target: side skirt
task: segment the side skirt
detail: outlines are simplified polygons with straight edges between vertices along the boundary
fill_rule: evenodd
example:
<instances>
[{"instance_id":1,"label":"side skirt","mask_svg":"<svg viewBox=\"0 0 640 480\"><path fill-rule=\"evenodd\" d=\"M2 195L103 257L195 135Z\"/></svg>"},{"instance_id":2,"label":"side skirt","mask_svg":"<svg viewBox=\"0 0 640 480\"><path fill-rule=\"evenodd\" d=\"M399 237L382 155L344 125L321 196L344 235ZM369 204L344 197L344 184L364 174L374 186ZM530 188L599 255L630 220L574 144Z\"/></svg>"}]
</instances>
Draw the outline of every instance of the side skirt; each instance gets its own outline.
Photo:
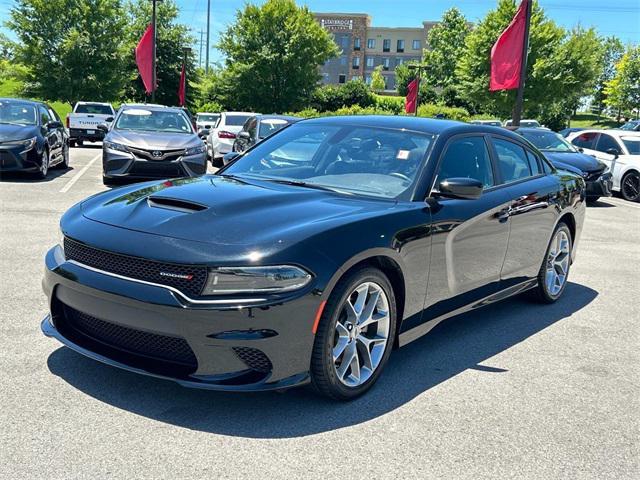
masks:
<instances>
[{"instance_id":1,"label":"side skirt","mask_svg":"<svg viewBox=\"0 0 640 480\"><path fill-rule=\"evenodd\" d=\"M537 279L531 279L521 283L517 284L472 303L447 313L434 318L424 323L404 332L399 335L398 344L401 347L421 337L426 334L441 322L449 318L480 308L521 293L535 287L537 283Z\"/></svg>"}]
</instances>

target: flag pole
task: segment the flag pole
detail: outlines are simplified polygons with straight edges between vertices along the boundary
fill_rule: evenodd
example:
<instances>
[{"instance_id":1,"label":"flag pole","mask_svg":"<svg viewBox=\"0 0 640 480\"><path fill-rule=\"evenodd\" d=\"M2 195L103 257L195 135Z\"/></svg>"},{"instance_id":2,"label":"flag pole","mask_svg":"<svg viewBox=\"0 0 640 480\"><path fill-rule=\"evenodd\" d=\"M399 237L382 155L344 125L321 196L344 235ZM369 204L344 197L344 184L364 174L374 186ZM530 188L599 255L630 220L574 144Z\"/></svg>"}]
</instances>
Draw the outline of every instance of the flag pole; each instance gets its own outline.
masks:
<instances>
[{"instance_id":1,"label":"flag pole","mask_svg":"<svg viewBox=\"0 0 640 480\"><path fill-rule=\"evenodd\" d=\"M153 48L152 69L153 73L152 78L152 85L151 100L153 104L155 101L155 92L157 83L156 72L156 46L157 40L156 23L156 0L152 0L152 15L153 37Z\"/></svg>"},{"instance_id":2,"label":"flag pole","mask_svg":"<svg viewBox=\"0 0 640 480\"><path fill-rule=\"evenodd\" d=\"M529 37L530 24L532 9L532 0L523 0L527 2L526 9L525 31L523 44L521 69L518 88L512 118L512 126L516 127L520 126L523 109L524 99L524 91L527 72Z\"/></svg>"}]
</instances>

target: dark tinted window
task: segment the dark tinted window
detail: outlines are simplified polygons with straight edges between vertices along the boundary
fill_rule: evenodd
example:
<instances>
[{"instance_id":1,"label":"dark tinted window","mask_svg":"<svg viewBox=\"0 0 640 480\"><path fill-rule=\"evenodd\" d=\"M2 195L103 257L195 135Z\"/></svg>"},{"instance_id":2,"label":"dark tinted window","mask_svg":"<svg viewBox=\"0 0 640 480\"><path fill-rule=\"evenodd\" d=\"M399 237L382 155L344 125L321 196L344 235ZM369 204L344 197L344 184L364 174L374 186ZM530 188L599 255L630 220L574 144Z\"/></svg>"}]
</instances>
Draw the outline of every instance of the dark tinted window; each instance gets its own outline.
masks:
<instances>
[{"instance_id":1,"label":"dark tinted window","mask_svg":"<svg viewBox=\"0 0 640 480\"><path fill-rule=\"evenodd\" d=\"M574 138L571 143L578 147L590 149L595 149L595 142L597 138L598 134L597 132L589 132L587 133L583 133Z\"/></svg>"},{"instance_id":2,"label":"dark tinted window","mask_svg":"<svg viewBox=\"0 0 640 480\"><path fill-rule=\"evenodd\" d=\"M493 172L487 147L484 138L479 136L475 136L455 140L448 146L441 162L438 177L438 182L442 181L449 178L471 178L481 181L486 188L494 185Z\"/></svg>"},{"instance_id":3,"label":"dark tinted window","mask_svg":"<svg viewBox=\"0 0 640 480\"><path fill-rule=\"evenodd\" d=\"M274 133L282 128L288 124L288 121L283 119L267 119L260 122L259 133L259 138L264 138Z\"/></svg>"},{"instance_id":4,"label":"dark tinted window","mask_svg":"<svg viewBox=\"0 0 640 480\"><path fill-rule=\"evenodd\" d=\"M601 134L597 142L596 150L603 152L607 152L607 150L611 149L615 149L619 152L621 152L621 149L617 142L614 138L609 135L605 134Z\"/></svg>"},{"instance_id":5,"label":"dark tinted window","mask_svg":"<svg viewBox=\"0 0 640 480\"><path fill-rule=\"evenodd\" d=\"M498 167L501 173L503 182L507 183L526 178L532 175L531 169L529 164L529 160L523 147L509 141L494 138L493 142L495 146L498 157Z\"/></svg>"},{"instance_id":6,"label":"dark tinted window","mask_svg":"<svg viewBox=\"0 0 640 480\"><path fill-rule=\"evenodd\" d=\"M75 113L95 114L114 115L111 107L107 105L89 104L81 104L76 107Z\"/></svg>"},{"instance_id":7,"label":"dark tinted window","mask_svg":"<svg viewBox=\"0 0 640 480\"><path fill-rule=\"evenodd\" d=\"M538 160L534 154L528 150L526 150L526 154L529 161L530 168L533 175L537 175L541 173L540 167L538 163Z\"/></svg>"},{"instance_id":8,"label":"dark tinted window","mask_svg":"<svg viewBox=\"0 0 640 480\"><path fill-rule=\"evenodd\" d=\"M226 115L225 121L225 125L232 126L242 126L247 120L250 116L248 115Z\"/></svg>"},{"instance_id":9,"label":"dark tinted window","mask_svg":"<svg viewBox=\"0 0 640 480\"><path fill-rule=\"evenodd\" d=\"M41 121L41 125L46 125L51 119L49 112L43 107L39 107L39 112Z\"/></svg>"}]
</instances>

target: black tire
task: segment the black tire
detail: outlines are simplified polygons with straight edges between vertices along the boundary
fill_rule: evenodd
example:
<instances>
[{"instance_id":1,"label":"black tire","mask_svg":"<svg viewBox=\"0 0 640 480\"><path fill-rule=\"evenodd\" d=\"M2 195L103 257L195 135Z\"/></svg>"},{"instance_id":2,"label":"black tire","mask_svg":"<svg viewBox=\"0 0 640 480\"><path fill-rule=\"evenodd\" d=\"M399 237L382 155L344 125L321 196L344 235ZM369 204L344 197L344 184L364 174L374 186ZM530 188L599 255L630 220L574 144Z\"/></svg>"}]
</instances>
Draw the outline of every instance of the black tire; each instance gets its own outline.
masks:
<instances>
[{"instance_id":1,"label":"black tire","mask_svg":"<svg viewBox=\"0 0 640 480\"><path fill-rule=\"evenodd\" d=\"M77 139L76 142L76 144L78 147L82 147L83 145L83 140L79 139Z\"/></svg>"},{"instance_id":2,"label":"black tire","mask_svg":"<svg viewBox=\"0 0 640 480\"><path fill-rule=\"evenodd\" d=\"M592 197L588 197L587 200L586 200L589 205L597 203L600 198L600 196L596 196Z\"/></svg>"},{"instance_id":3,"label":"black tire","mask_svg":"<svg viewBox=\"0 0 640 480\"><path fill-rule=\"evenodd\" d=\"M50 159L49 155L49 151L46 146L42 155L41 161L41 165L40 169L36 174L37 179L46 179L47 175L48 175Z\"/></svg>"},{"instance_id":4,"label":"black tire","mask_svg":"<svg viewBox=\"0 0 640 480\"><path fill-rule=\"evenodd\" d=\"M536 287L529 292L531 297L538 302L550 304L555 302L562 296L567 284L570 271L571 261L571 255L573 247L573 240L570 229L564 222L560 222L556 227L550 241L540 268L538 275ZM568 263L564 280L562 285L559 291L554 293L550 291L547 281L547 268L549 260L549 254L559 232L564 232L569 242L568 249Z\"/></svg>"},{"instance_id":5,"label":"black tire","mask_svg":"<svg viewBox=\"0 0 640 480\"><path fill-rule=\"evenodd\" d=\"M71 147L72 148L76 146L76 141L74 140L69 140L69 147Z\"/></svg>"},{"instance_id":6,"label":"black tire","mask_svg":"<svg viewBox=\"0 0 640 480\"><path fill-rule=\"evenodd\" d=\"M69 147L70 146L66 145L63 147L62 156L62 160L61 162L57 164L55 168L58 169L65 170L69 168Z\"/></svg>"},{"instance_id":7,"label":"black tire","mask_svg":"<svg viewBox=\"0 0 640 480\"><path fill-rule=\"evenodd\" d=\"M640 172L632 171L625 174L621 181L620 190L622 196L625 200L635 202L640 202Z\"/></svg>"},{"instance_id":8,"label":"black tire","mask_svg":"<svg viewBox=\"0 0 640 480\"><path fill-rule=\"evenodd\" d=\"M312 384L319 393L336 400L351 400L363 394L372 387L380 375L384 368L393 348L395 338L397 318L396 302L393 290L387 278L380 270L370 267L364 267L348 273L337 283L326 304L319 322L314 343L310 368ZM364 282L371 282L382 288L387 297L389 316L389 329L385 349L378 364L369 378L360 385L351 387L342 383L338 377L333 358L333 348L336 325L341 313L343 306L355 288Z\"/></svg>"},{"instance_id":9,"label":"black tire","mask_svg":"<svg viewBox=\"0 0 640 480\"><path fill-rule=\"evenodd\" d=\"M106 186L113 186L118 184L118 183L114 178L103 175L102 180L103 178L103 184Z\"/></svg>"},{"instance_id":10,"label":"black tire","mask_svg":"<svg viewBox=\"0 0 640 480\"><path fill-rule=\"evenodd\" d=\"M211 159L211 163L213 167L222 168L220 167L224 166L223 158L221 157L214 157Z\"/></svg>"}]
</instances>

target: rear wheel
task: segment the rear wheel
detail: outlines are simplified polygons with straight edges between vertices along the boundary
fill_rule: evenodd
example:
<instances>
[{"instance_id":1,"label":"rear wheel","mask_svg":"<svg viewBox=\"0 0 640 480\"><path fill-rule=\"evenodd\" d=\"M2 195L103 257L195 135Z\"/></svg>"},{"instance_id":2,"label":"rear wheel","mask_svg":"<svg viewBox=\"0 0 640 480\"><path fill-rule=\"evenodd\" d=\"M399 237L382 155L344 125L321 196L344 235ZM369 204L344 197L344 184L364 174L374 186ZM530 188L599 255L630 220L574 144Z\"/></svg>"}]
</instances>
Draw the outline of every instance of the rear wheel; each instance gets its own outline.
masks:
<instances>
[{"instance_id":1,"label":"rear wheel","mask_svg":"<svg viewBox=\"0 0 640 480\"><path fill-rule=\"evenodd\" d=\"M621 193L624 199L630 201L636 202L640 201L640 173L633 171L625 174L622 180L621 185Z\"/></svg>"},{"instance_id":2,"label":"rear wheel","mask_svg":"<svg viewBox=\"0 0 640 480\"><path fill-rule=\"evenodd\" d=\"M76 146L76 141L74 140L69 140L69 146L73 148L74 147Z\"/></svg>"},{"instance_id":3,"label":"rear wheel","mask_svg":"<svg viewBox=\"0 0 640 480\"><path fill-rule=\"evenodd\" d=\"M83 140L79 139L75 141L77 142L76 143L78 147L82 147L83 145Z\"/></svg>"},{"instance_id":4,"label":"rear wheel","mask_svg":"<svg viewBox=\"0 0 640 480\"><path fill-rule=\"evenodd\" d=\"M343 400L353 399L367 391L375 382L381 373L392 350L396 327L396 303L392 288L384 273L374 268L362 268L349 274L337 284L326 305L319 324L314 345L311 366L312 385L321 393L334 399Z\"/></svg>"},{"instance_id":5,"label":"rear wheel","mask_svg":"<svg viewBox=\"0 0 640 480\"><path fill-rule=\"evenodd\" d=\"M66 170L64 169L68 169L69 165L69 148L68 144L63 146L62 155L62 161L56 165L56 168Z\"/></svg>"},{"instance_id":6,"label":"rear wheel","mask_svg":"<svg viewBox=\"0 0 640 480\"><path fill-rule=\"evenodd\" d=\"M532 292L535 299L544 303L553 303L561 296L565 289L571 264L572 240L570 231L566 223L560 222L556 228L545 255L545 258L538 274L538 283L536 288Z\"/></svg>"}]
</instances>

